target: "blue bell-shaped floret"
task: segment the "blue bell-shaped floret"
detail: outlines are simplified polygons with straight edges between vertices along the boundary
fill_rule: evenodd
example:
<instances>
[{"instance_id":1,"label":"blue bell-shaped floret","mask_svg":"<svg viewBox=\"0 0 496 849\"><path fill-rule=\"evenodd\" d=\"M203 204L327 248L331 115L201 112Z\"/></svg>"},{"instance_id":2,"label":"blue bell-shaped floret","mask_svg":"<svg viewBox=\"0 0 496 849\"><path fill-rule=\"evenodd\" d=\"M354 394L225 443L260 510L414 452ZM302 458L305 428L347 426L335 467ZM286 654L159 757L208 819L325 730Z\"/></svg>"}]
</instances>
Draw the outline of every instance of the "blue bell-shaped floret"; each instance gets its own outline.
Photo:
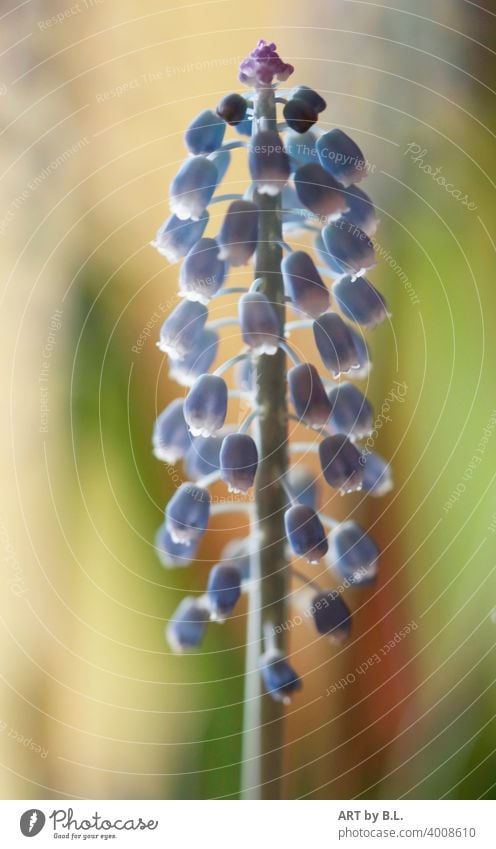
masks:
<instances>
[{"instance_id":1,"label":"blue bell-shaped floret","mask_svg":"<svg viewBox=\"0 0 496 849\"><path fill-rule=\"evenodd\" d=\"M308 209L316 215L332 219L339 218L348 207L345 195L342 191L343 187L327 172L316 162L311 162L299 167L294 174L295 187L300 201Z\"/></svg>"},{"instance_id":2,"label":"blue bell-shaped floret","mask_svg":"<svg viewBox=\"0 0 496 849\"><path fill-rule=\"evenodd\" d=\"M362 454L362 462L364 467L363 490L376 497L380 497L388 493L393 488L393 482L390 464L386 460L376 453L365 448Z\"/></svg>"},{"instance_id":3,"label":"blue bell-shaped floret","mask_svg":"<svg viewBox=\"0 0 496 849\"><path fill-rule=\"evenodd\" d=\"M290 176L291 171L289 158L287 154L282 140L276 130L263 130L252 136L249 151L249 167L251 176L259 193L274 196L280 194Z\"/></svg>"},{"instance_id":4,"label":"blue bell-shaped floret","mask_svg":"<svg viewBox=\"0 0 496 849\"><path fill-rule=\"evenodd\" d=\"M379 291L363 276L355 278L345 276L333 284L333 293L336 301L342 313L350 320L367 328L371 329L382 322L389 315L386 301Z\"/></svg>"},{"instance_id":5,"label":"blue bell-shaped floret","mask_svg":"<svg viewBox=\"0 0 496 849\"><path fill-rule=\"evenodd\" d=\"M220 467L221 477L228 485L229 491L245 493L253 485L258 465L258 453L256 443L250 435L242 433L232 433L224 437L220 452Z\"/></svg>"},{"instance_id":6,"label":"blue bell-shaped floret","mask_svg":"<svg viewBox=\"0 0 496 849\"><path fill-rule=\"evenodd\" d=\"M315 367L308 363L302 363L288 370L288 385L291 401L298 417L312 427L319 428L326 426L331 413L331 406L323 384Z\"/></svg>"},{"instance_id":7,"label":"blue bell-shaped floret","mask_svg":"<svg viewBox=\"0 0 496 849\"><path fill-rule=\"evenodd\" d=\"M334 265L342 274L361 275L376 264L374 246L372 242L366 234L353 224L342 219L326 225L322 231L322 237L324 245L330 256Z\"/></svg>"},{"instance_id":8,"label":"blue bell-shaped floret","mask_svg":"<svg viewBox=\"0 0 496 849\"><path fill-rule=\"evenodd\" d=\"M180 289L179 294L191 300L206 304L220 288L224 282L226 271L226 263L219 258L219 247L214 238L202 238L195 244L186 257L181 268L179 280Z\"/></svg>"},{"instance_id":9,"label":"blue bell-shaped floret","mask_svg":"<svg viewBox=\"0 0 496 849\"><path fill-rule=\"evenodd\" d=\"M161 563L165 568L184 567L188 566L195 559L197 548L197 540L187 543L179 543L174 541L165 523L160 526L157 532L155 539L155 549L158 557Z\"/></svg>"},{"instance_id":10,"label":"blue bell-shaped floret","mask_svg":"<svg viewBox=\"0 0 496 849\"><path fill-rule=\"evenodd\" d=\"M336 179L345 185L358 182L366 175L366 161L359 147L348 135L338 128L334 128L320 136L317 145L318 156L322 167L330 173Z\"/></svg>"},{"instance_id":11,"label":"blue bell-shaped floret","mask_svg":"<svg viewBox=\"0 0 496 849\"><path fill-rule=\"evenodd\" d=\"M337 574L349 583L355 586L364 586L372 584L376 580L378 569L379 549L373 540L357 522L347 521L338 525L331 533L329 539L329 558Z\"/></svg>"},{"instance_id":12,"label":"blue bell-shaped floret","mask_svg":"<svg viewBox=\"0 0 496 849\"><path fill-rule=\"evenodd\" d=\"M171 378L183 386L191 387L199 376L209 371L216 358L219 344L219 337L217 331L207 327L198 333L192 341L192 348L182 359L171 359L169 374Z\"/></svg>"},{"instance_id":13,"label":"blue bell-shaped floret","mask_svg":"<svg viewBox=\"0 0 496 849\"><path fill-rule=\"evenodd\" d=\"M197 480L205 476L217 472L220 468L220 451L222 443L222 437L209 436L211 437L198 437L192 440L188 451L185 457L185 471L189 478L193 480Z\"/></svg>"},{"instance_id":14,"label":"blue bell-shaped floret","mask_svg":"<svg viewBox=\"0 0 496 849\"><path fill-rule=\"evenodd\" d=\"M217 240L220 247L219 258L228 261L230 265L235 266L246 264L253 254L257 246L258 226L258 208L256 204L250 201L242 200L235 200L229 206L223 221Z\"/></svg>"},{"instance_id":15,"label":"blue bell-shaped floret","mask_svg":"<svg viewBox=\"0 0 496 849\"><path fill-rule=\"evenodd\" d=\"M189 544L198 541L204 533L208 525L210 510L210 496L208 490L188 482L180 485L168 503L165 512L166 526L174 542Z\"/></svg>"},{"instance_id":16,"label":"blue bell-shaped floret","mask_svg":"<svg viewBox=\"0 0 496 849\"><path fill-rule=\"evenodd\" d=\"M196 156L185 161L171 183L170 192L170 207L172 213L182 220L190 219L197 220L201 219L211 199L219 180L219 175L215 163L203 156Z\"/></svg>"},{"instance_id":17,"label":"blue bell-shaped floret","mask_svg":"<svg viewBox=\"0 0 496 849\"><path fill-rule=\"evenodd\" d=\"M193 349L197 334L202 332L208 316L208 312L204 305L197 302L184 301L175 308L162 325L158 345L159 349L174 359L184 358Z\"/></svg>"},{"instance_id":18,"label":"blue bell-shaped floret","mask_svg":"<svg viewBox=\"0 0 496 849\"><path fill-rule=\"evenodd\" d=\"M363 438L371 433L373 426L373 408L367 399L353 383L343 382L332 389L329 393L329 398L332 408L329 425L333 432L343 434L354 440Z\"/></svg>"},{"instance_id":19,"label":"blue bell-shaped floret","mask_svg":"<svg viewBox=\"0 0 496 849\"><path fill-rule=\"evenodd\" d=\"M280 338L280 325L274 308L265 295L260 292L248 292L240 297L238 305L240 326L243 339L255 354L275 354L278 349Z\"/></svg>"},{"instance_id":20,"label":"blue bell-shaped floret","mask_svg":"<svg viewBox=\"0 0 496 849\"><path fill-rule=\"evenodd\" d=\"M207 593L208 603L212 618L222 621L231 614L239 599L241 594L241 578L240 573L235 566L223 563L219 563L210 570L207 587Z\"/></svg>"},{"instance_id":21,"label":"blue bell-shaped floret","mask_svg":"<svg viewBox=\"0 0 496 849\"><path fill-rule=\"evenodd\" d=\"M193 597L186 597L181 602L173 615L166 628L166 638L172 651L179 653L196 649L201 646L209 619L209 611Z\"/></svg>"},{"instance_id":22,"label":"blue bell-shaped floret","mask_svg":"<svg viewBox=\"0 0 496 849\"><path fill-rule=\"evenodd\" d=\"M351 329L336 312L328 312L319 317L313 324L314 337L317 348L323 363L335 378L359 368L360 363Z\"/></svg>"},{"instance_id":23,"label":"blue bell-shaped floret","mask_svg":"<svg viewBox=\"0 0 496 849\"><path fill-rule=\"evenodd\" d=\"M171 215L158 230L155 239L151 244L159 253L167 258L171 262L176 262L182 257L186 256L190 250L203 235L209 219L208 211L205 211L198 220L189 219L183 220L179 219L176 215Z\"/></svg>"},{"instance_id":24,"label":"blue bell-shaped floret","mask_svg":"<svg viewBox=\"0 0 496 849\"><path fill-rule=\"evenodd\" d=\"M362 489L363 473L363 465L361 461L361 453L347 437L341 434L337 434L326 438L319 444L319 453L322 471L325 479L330 486L344 493L356 491Z\"/></svg>"},{"instance_id":25,"label":"blue bell-shaped floret","mask_svg":"<svg viewBox=\"0 0 496 849\"><path fill-rule=\"evenodd\" d=\"M190 153L196 155L205 154L209 154L221 147L225 135L226 123L219 115L212 111L207 109L202 111L189 125L185 133L185 144Z\"/></svg>"},{"instance_id":26,"label":"blue bell-shaped floret","mask_svg":"<svg viewBox=\"0 0 496 849\"><path fill-rule=\"evenodd\" d=\"M260 668L262 677L266 691L271 695L273 699L287 705L290 704L293 694L297 691L301 689L302 684L300 679L282 652L274 650L265 653L260 660Z\"/></svg>"},{"instance_id":27,"label":"blue bell-shaped floret","mask_svg":"<svg viewBox=\"0 0 496 849\"><path fill-rule=\"evenodd\" d=\"M317 318L329 308L330 302L329 292L318 271L310 255L303 251L293 251L284 258L281 265L285 291L295 307L313 318Z\"/></svg>"},{"instance_id":28,"label":"blue bell-shaped floret","mask_svg":"<svg viewBox=\"0 0 496 849\"><path fill-rule=\"evenodd\" d=\"M299 557L306 557L309 563L317 563L328 552L328 543L324 528L317 514L314 509L303 504L295 504L286 511L284 518L286 533L288 540L295 555Z\"/></svg>"},{"instance_id":29,"label":"blue bell-shaped floret","mask_svg":"<svg viewBox=\"0 0 496 849\"><path fill-rule=\"evenodd\" d=\"M184 457L191 445L191 436L184 418L182 399L175 399L162 411L155 421L152 438L153 452L156 458L164 462L172 464Z\"/></svg>"},{"instance_id":30,"label":"blue bell-shaped floret","mask_svg":"<svg viewBox=\"0 0 496 849\"><path fill-rule=\"evenodd\" d=\"M194 383L184 401L184 417L193 436L211 436L223 427L227 413L228 392L226 383L220 375L202 374Z\"/></svg>"},{"instance_id":31,"label":"blue bell-shaped floret","mask_svg":"<svg viewBox=\"0 0 496 849\"><path fill-rule=\"evenodd\" d=\"M351 630L351 612L340 594L335 590L321 592L315 596L312 601L311 608L315 625L319 633L330 637L335 642L339 644L343 642L349 637Z\"/></svg>"}]
</instances>

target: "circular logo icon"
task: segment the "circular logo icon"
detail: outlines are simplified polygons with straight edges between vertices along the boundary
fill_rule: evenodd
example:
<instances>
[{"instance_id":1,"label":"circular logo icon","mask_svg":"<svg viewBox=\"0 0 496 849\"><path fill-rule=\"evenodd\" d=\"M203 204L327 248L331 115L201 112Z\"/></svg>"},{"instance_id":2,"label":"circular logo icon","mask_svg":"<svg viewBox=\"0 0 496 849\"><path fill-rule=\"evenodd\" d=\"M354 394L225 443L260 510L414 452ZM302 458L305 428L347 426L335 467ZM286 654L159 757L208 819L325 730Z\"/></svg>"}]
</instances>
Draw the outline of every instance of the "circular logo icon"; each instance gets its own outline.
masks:
<instances>
[{"instance_id":1,"label":"circular logo icon","mask_svg":"<svg viewBox=\"0 0 496 849\"><path fill-rule=\"evenodd\" d=\"M38 809L30 809L23 813L20 819L20 829L23 835L27 837L33 837L40 833L44 826L46 819L44 813Z\"/></svg>"}]
</instances>

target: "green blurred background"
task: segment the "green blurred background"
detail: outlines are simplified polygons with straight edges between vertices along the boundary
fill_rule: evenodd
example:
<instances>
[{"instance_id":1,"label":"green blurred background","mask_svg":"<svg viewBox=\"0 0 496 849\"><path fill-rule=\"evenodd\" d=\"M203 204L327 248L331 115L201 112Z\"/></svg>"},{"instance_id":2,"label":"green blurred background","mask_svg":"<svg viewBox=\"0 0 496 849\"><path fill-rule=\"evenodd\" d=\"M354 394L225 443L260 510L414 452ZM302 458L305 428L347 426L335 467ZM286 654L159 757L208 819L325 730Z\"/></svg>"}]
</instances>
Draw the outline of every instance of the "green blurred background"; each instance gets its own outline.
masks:
<instances>
[{"instance_id":1,"label":"green blurred background","mask_svg":"<svg viewBox=\"0 0 496 849\"><path fill-rule=\"evenodd\" d=\"M306 685L287 716L286 798L494 798L496 784L495 661L496 615L495 544L496 305L494 271L494 50L495 17L489 3L340 0L169 3L86 0L1 6L0 107L2 111L0 256L2 285L0 377L2 386L0 546L2 561L0 699L0 795L5 798L236 798L238 792L243 671L244 616L210 631L203 654L171 657L163 640L163 624L185 592L203 591L208 565L164 572L152 551L153 536L175 481L150 454L150 431L157 411L179 392L153 342L176 289L177 266L170 267L147 245L167 213L167 187L185 153L181 134L191 117L236 87L236 67L260 36L276 42L284 59L296 65L294 81L316 87L329 102L321 126L341 126L355 138L374 167L366 186L380 210L379 246L385 258L370 276L389 301L394 318L370 339L375 361L367 392L379 410L397 380L408 385L403 403L393 403L376 448L393 463L396 488L382 500L351 498L339 503L340 516L354 511L382 545L381 580L374 590L348 599L356 612L353 641L338 652L303 626L291 634L291 653ZM412 620L418 626L381 661L331 696L325 690L364 663ZM199 555L214 561L229 534L229 520L218 518ZM137 342L150 321L156 325L145 345ZM245 175L236 165L229 190ZM453 185L449 193L431 173Z\"/></svg>"}]
</instances>

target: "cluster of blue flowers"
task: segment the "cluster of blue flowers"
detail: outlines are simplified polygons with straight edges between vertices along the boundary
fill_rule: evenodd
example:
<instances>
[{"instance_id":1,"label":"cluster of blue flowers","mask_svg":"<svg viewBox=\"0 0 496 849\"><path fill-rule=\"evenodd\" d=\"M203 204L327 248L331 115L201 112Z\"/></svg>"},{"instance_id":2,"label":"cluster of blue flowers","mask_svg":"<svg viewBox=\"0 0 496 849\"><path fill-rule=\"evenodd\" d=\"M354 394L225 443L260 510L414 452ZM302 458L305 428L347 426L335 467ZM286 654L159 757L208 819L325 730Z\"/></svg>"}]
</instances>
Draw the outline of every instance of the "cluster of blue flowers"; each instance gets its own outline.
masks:
<instances>
[{"instance_id":1,"label":"cluster of blue flowers","mask_svg":"<svg viewBox=\"0 0 496 849\"><path fill-rule=\"evenodd\" d=\"M255 482L260 449L250 432L257 410L238 428L227 423L230 392L222 374L235 362L238 388L255 402L255 363L283 349L293 362L287 377L291 417L320 433L318 448L322 477L328 486L344 494L362 489L377 497L387 492L392 484L389 464L372 451L362 452L359 442L373 430L372 405L350 379L366 377L371 363L362 330L373 328L389 316L385 300L364 275L375 263L372 237L378 224L372 200L356 185L366 174L366 160L356 143L339 128L318 134L314 125L327 104L318 93L303 85L276 99L284 120L273 130L254 118L254 100L260 91L288 78L294 69L279 58L274 45L261 41L240 68L240 80L252 89L246 97L234 92L223 98L215 110L203 110L186 129L185 142L189 155L170 185L170 215L158 232L153 246L171 261L182 260L179 281L180 302L162 325L158 347L169 355L171 376L188 391L184 398L172 401L158 417L153 432L154 454L167 464L182 461L189 481L181 484L165 508L165 521L157 533L156 547L163 566L185 566L193 561L212 512L209 484L222 479L232 492L247 493ZM323 557L345 587L368 585L376 579L379 552L372 538L354 521L337 522L318 513L319 489L313 474L300 465L280 481L288 496L285 524L289 555L317 564ZM247 541L229 545L210 573L204 596L184 598L168 623L167 640L174 651L198 648L210 620L223 621L231 614L243 591L250 587L250 553ZM281 196L284 258L281 267L287 305L298 318L286 326L286 336L281 335L280 322L258 279L247 289L225 287L230 268L249 264L256 252L259 220L259 196ZM239 356L214 368L219 348L219 322L209 322L208 302L227 292L239 295L237 320L242 346ZM316 588L312 608L316 630L341 642L350 634L351 615L340 591ZM260 664L266 689L275 699L286 701L302 682L273 640L269 639ZM243 197L216 193L229 165L232 149L246 147L252 183ZM286 340L290 329L307 326L312 329L320 364L301 362ZM210 202L230 202L216 237L206 236ZM291 250L287 240L302 230L315 231L315 259L305 250ZM230 127L246 140L224 141ZM323 278L333 280L331 291Z\"/></svg>"}]
</instances>

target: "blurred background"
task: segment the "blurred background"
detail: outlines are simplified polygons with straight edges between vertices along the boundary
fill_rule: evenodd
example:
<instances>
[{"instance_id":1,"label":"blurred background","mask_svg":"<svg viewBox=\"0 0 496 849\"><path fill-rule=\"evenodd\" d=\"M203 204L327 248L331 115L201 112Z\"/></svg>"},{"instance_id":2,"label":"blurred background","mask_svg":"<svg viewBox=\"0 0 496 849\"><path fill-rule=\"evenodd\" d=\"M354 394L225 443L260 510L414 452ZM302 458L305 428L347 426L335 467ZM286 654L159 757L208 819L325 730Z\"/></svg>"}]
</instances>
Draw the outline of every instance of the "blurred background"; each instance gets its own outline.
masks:
<instances>
[{"instance_id":1,"label":"blurred background","mask_svg":"<svg viewBox=\"0 0 496 849\"><path fill-rule=\"evenodd\" d=\"M383 547L380 579L375 589L347 598L355 613L353 640L338 651L303 625L289 636L293 662L304 678L304 689L287 712L286 798L494 798L496 782L495 657L496 623L496 314L494 237L495 17L489 2L372 0L203 0L181 3L48 0L0 6L1 212L0 216L2 448L0 527L1 586L0 795L4 798L237 798L239 784L244 652L244 610L222 628L211 628L202 654L174 657L163 640L163 625L185 593L203 592L209 563L215 562L235 520L219 516L201 548L199 564L186 570L164 571L153 552L153 536L178 479L151 456L150 433L157 412L179 393L155 344L160 324L175 300L178 266L171 266L148 246L168 210L167 187L185 154L181 133L191 118L237 87L237 65L261 37L275 41L284 59L295 65L294 83L314 86L328 100L321 127L340 126L354 137L374 167L365 187L377 204L382 224L376 236L382 259L370 278L389 300L393 317L370 336L375 365L366 389L379 414L397 381L404 388L381 421L375 448L393 463L396 487L382 499L340 499L335 514L358 518ZM225 190L234 191L246 174L236 156ZM414 623L409 633L383 652L398 631Z\"/></svg>"}]
</instances>

